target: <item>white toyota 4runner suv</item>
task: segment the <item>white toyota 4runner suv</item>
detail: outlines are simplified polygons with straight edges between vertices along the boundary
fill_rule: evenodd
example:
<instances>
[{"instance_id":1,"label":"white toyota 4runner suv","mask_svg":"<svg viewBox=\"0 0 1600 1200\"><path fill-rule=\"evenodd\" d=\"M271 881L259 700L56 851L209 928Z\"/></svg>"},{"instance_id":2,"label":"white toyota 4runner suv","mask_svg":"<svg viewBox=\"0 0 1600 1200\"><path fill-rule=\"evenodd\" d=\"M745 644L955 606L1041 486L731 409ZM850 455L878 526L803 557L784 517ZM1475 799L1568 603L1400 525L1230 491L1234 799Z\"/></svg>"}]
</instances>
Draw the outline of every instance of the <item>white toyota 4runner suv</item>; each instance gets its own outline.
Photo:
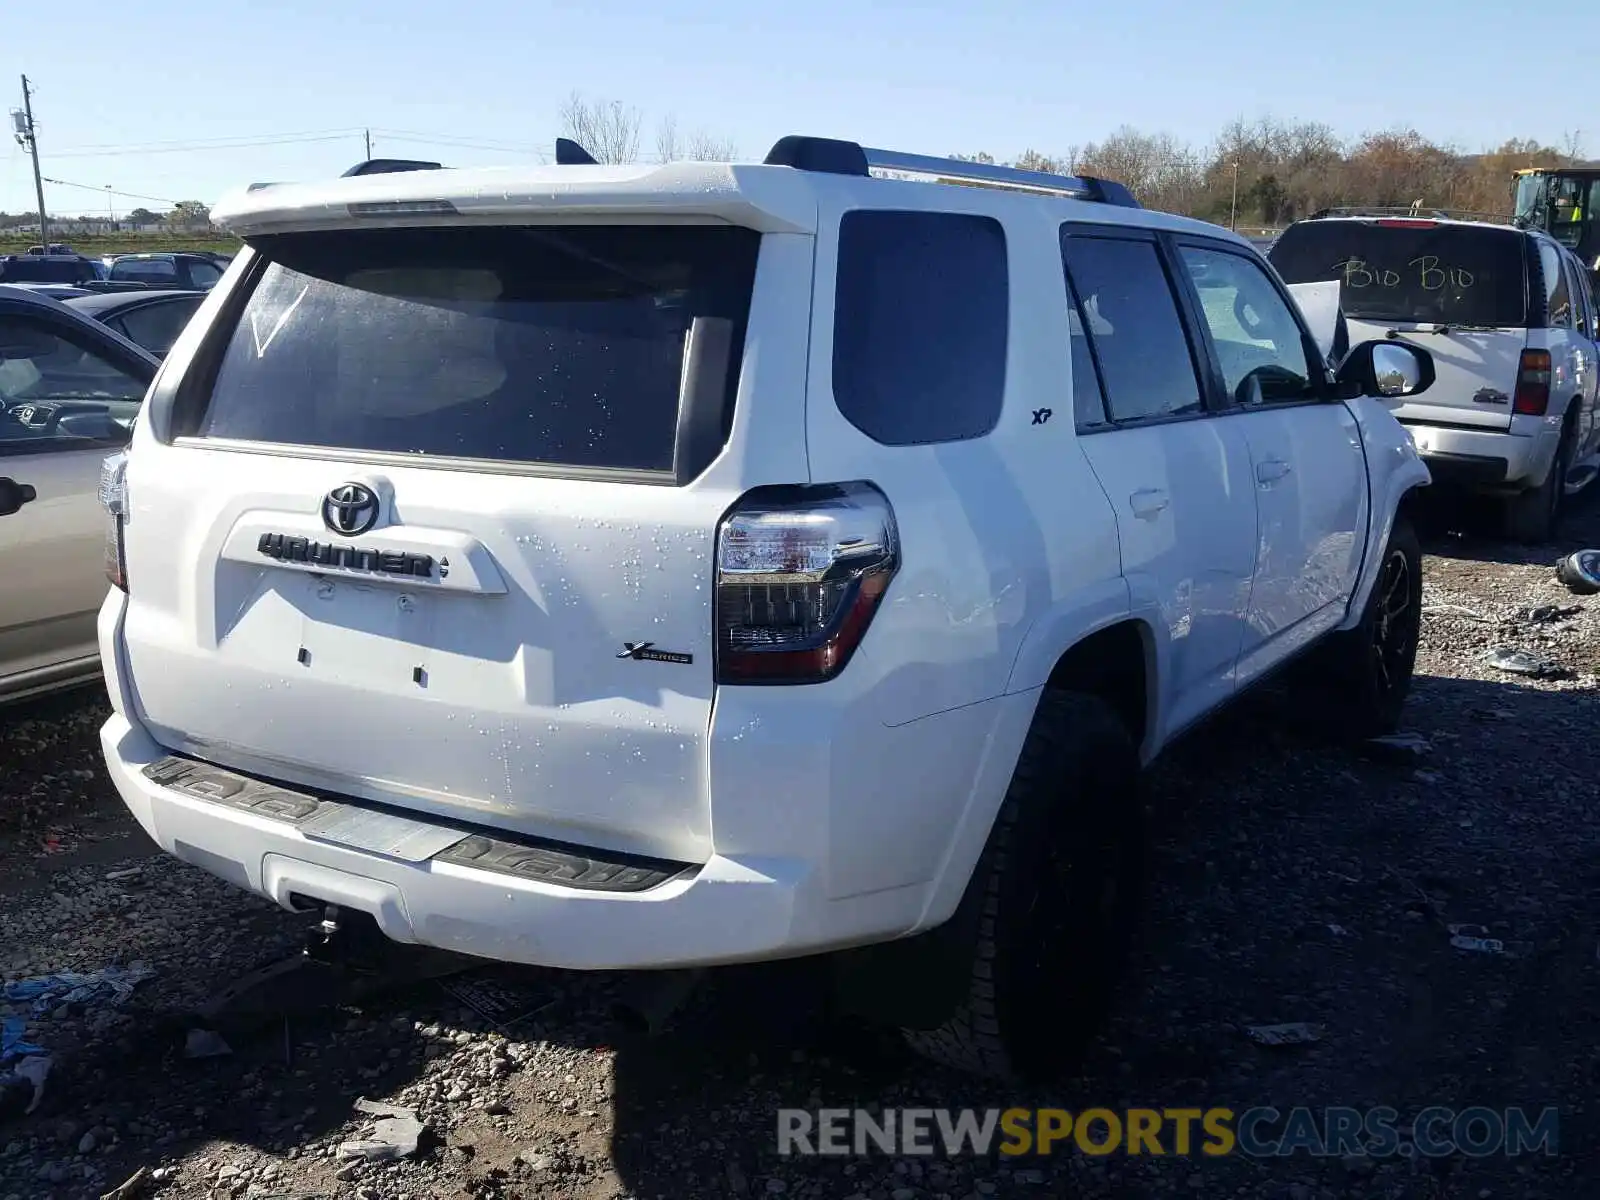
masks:
<instances>
[{"instance_id":1,"label":"white toyota 4runner suv","mask_svg":"<svg viewBox=\"0 0 1600 1200\"><path fill-rule=\"evenodd\" d=\"M102 741L115 786L149 835L176 856L297 911L327 906L369 914L388 937L501 960L580 969L697 967L826 953L844 1009L892 1022L943 1062L1001 1076L1052 1070L1105 998L1138 880L1138 773L1175 735L1291 659L1356 727L1392 727L1411 676L1419 626L1420 556L1404 512L1429 474L1383 399L1421 393L1434 376L1426 350L1379 342L1355 348L1334 377L1287 288L1250 245L1216 226L1141 209L1120 186L786 137L760 165L593 166L569 145L548 168L411 170L248 190L216 210L247 244L164 361L127 451L106 462L110 589L99 626L113 713Z\"/></svg>"}]
</instances>

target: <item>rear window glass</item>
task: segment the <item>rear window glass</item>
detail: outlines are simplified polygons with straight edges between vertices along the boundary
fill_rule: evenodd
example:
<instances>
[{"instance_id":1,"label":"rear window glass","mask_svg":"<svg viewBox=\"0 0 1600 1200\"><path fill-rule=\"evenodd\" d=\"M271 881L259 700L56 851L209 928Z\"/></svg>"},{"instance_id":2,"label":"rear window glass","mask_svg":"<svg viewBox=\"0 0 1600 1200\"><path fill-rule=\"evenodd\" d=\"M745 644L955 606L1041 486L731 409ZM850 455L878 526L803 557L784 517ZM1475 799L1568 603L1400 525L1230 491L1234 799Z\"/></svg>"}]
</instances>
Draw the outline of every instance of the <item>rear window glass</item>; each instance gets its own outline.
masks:
<instances>
[{"instance_id":1,"label":"rear window glass","mask_svg":"<svg viewBox=\"0 0 1600 1200\"><path fill-rule=\"evenodd\" d=\"M164 260L124 260L113 264L110 273L111 278L117 280L145 280L169 281L177 279L177 269L172 262Z\"/></svg>"},{"instance_id":2,"label":"rear window glass","mask_svg":"<svg viewBox=\"0 0 1600 1200\"><path fill-rule=\"evenodd\" d=\"M738 363L761 235L732 227L584 226L390 230L281 235L256 243L270 262L254 287L226 347L197 433L206 436L343 449L494 460L567 467L671 471L685 346L695 317L723 318L733 323L732 363Z\"/></svg>"},{"instance_id":3,"label":"rear window glass","mask_svg":"<svg viewBox=\"0 0 1600 1200\"><path fill-rule=\"evenodd\" d=\"M1527 314L1526 275L1522 236L1516 231L1466 226L1383 226L1363 220L1311 221L1290 227L1270 250L1269 259L1289 283L1339 280L1344 313L1353 318L1507 327L1525 325Z\"/></svg>"},{"instance_id":4,"label":"rear window glass","mask_svg":"<svg viewBox=\"0 0 1600 1200\"><path fill-rule=\"evenodd\" d=\"M93 279L96 275L87 263L75 260L53 260L37 256L18 256L0 262L0 282L11 283L54 283L73 284Z\"/></svg>"}]
</instances>

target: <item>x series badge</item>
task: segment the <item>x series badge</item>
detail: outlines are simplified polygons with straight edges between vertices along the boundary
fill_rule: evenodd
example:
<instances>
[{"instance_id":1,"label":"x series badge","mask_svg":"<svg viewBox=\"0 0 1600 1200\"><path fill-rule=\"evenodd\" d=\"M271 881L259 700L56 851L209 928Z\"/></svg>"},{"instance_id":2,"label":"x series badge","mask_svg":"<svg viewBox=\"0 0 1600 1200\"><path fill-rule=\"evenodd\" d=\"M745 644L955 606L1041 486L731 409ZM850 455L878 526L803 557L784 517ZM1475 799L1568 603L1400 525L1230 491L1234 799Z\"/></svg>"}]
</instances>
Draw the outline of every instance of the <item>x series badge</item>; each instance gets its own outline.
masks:
<instances>
[{"instance_id":1,"label":"x series badge","mask_svg":"<svg viewBox=\"0 0 1600 1200\"><path fill-rule=\"evenodd\" d=\"M615 656L619 659L631 659L637 661L654 661L681 664L690 664L694 661L692 654L655 649L653 641L640 643L624 642L624 649Z\"/></svg>"}]
</instances>

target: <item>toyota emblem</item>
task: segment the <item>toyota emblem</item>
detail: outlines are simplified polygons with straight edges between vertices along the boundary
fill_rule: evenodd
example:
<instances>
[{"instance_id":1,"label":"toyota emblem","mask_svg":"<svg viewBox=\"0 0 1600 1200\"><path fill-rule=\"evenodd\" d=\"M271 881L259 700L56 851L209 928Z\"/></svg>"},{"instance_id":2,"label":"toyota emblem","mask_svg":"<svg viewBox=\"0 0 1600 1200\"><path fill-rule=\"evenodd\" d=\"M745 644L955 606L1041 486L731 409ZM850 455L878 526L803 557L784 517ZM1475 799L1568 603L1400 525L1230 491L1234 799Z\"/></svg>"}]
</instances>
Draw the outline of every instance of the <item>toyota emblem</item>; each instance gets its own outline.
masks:
<instances>
[{"instance_id":1,"label":"toyota emblem","mask_svg":"<svg viewBox=\"0 0 1600 1200\"><path fill-rule=\"evenodd\" d=\"M324 523L331 531L347 536L357 536L370 530L377 522L379 514L379 499L372 489L360 483L346 483L330 490L323 501L321 510Z\"/></svg>"}]
</instances>

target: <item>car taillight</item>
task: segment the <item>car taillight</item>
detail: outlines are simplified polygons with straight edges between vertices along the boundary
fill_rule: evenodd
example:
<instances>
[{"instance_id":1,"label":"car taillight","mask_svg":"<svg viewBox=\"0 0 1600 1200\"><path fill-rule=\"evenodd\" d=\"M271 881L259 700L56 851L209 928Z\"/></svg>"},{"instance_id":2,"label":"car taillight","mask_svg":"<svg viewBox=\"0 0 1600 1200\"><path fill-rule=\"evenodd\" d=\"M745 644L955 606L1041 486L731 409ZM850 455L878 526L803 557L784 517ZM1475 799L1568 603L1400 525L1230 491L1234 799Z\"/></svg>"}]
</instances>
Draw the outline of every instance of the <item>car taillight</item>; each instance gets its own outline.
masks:
<instances>
[{"instance_id":1,"label":"car taillight","mask_svg":"<svg viewBox=\"0 0 1600 1200\"><path fill-rule=\"evenodd\" d=\"M1513 412L1522 415L1541 416L1545 414L1549 403L1552 366L1550 352L1540 349L1524 349L1521 355L1517 380L1513 401Z\"/></svg>"},{"instance_id":2,"label":"car taillight","mask_svg":"<svg viewBox=\"0 0 1600 1200\"><path fill-rule=\"evenodd\" d=\"M899 565L898 531L888 499L869 483L850 483L762 489L747 494L723 520L717 534L715 590L715 678L719 684L814 683L834 678L846 665L861 641Z\"/></svg>"},{"instance_id":3,"label":"car taillight","mask_svg":"<svg viewBox=\"0 0 1600 1200\"><path fill-rule=\"evenodd\" d=\"M1392 218L1378 219L1375 223L1378 227L1395 228L1434 228L1437 222L1427 219L1403 218L1398 219Z\"/></svg>"},{"instance_id":4,"label":"car taillight","mask_svg":"<svg viewBox=\"0 0 1600 1200\"><path fill-rule=\"evenodd\" d=\"M110 583L123 591L127 590L124 529L128 513L126 476L127 452L121 451L103 460L98 491L100 503L107 515L105 546L105 574Z\"/></svg>"}]
</instances>

